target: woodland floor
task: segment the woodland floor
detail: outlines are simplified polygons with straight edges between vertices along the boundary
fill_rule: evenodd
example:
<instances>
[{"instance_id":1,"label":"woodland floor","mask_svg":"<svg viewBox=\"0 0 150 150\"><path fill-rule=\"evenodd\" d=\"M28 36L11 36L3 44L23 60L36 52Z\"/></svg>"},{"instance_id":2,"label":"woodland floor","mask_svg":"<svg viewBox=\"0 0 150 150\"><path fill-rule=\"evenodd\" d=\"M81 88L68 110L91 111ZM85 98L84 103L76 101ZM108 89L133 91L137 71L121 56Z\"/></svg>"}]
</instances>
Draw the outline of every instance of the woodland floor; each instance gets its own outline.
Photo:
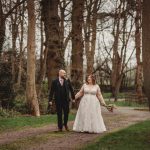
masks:
<instances>
[{"instance_id":1,"label":"woodland floor","mask_svg":"<svg viewBox=\"0 0 150 150\"><path fill-rule=\"evenodd\" d=\"M113 113L111 113L104 109L102 109L102 113L107 130L107 132L100 134L99 134L77 133L72 131L68 132L64 131L62 133L58 132L56 132L57 129L56 124L47 125L42 127L32 128L27 128L17 131L9 131L0 134L0 150L4 150L8 149L19 150L25 149L32 150L66 150L79 149L83 147L85 145L91 143L99 137L104 135L118 130L124 128L128 126L145 120L150 119L150 112L146 111L144 111L134 110L134 108L124 107L117 107L119 108L115 109ZM71 130L72 128L73 122L69 122L69 126Z\"/></svg>"}]
</instances>

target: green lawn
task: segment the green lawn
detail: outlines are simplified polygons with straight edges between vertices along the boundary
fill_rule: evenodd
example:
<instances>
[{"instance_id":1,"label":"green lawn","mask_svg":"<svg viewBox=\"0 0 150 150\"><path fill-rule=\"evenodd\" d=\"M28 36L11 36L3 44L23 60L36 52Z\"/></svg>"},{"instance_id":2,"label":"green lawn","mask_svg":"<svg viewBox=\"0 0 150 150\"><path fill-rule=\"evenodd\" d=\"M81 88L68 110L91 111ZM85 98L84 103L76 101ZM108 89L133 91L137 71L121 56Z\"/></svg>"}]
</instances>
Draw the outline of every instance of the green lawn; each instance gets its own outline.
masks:
<instances>
[{"instance_id":1,"label":"green lawn","mask_svg":"<svg viewBox=\"0 0 150 150\"><path fill-rule=\"evenodd\" d=\"M87 147L81 148L84 150L149 150L150 148L150 120L149 120L131 126L125 129L121 130L120 131L108 134L101 138L97 139L97 141L92 144L85 146Z\"/></svg>"},{"instance_id":2,"label":"green lawn","mask_svg":"<svg viewBox=\"0 0 150 150\"><path fill-rule=\"evenodd\" d=\"M102 93L103 97L106 99L110 99L112 94L113 93L108 92L106 93ZM118 95L118 99L121 99L126 97L124 96L128 93L123 92L125 93L119 93Z\"/></svg>"},{"instance_id":3,"label":"green lawn","mask_svg":"<svg viewBox=\"0 0 150 150\"><path fill-rule=\"evenodd\" d=\"M7 130L16 130L20 129L24 127L37 127L45 125L52 123L56 123L57 121L57 116L55 115L43 115L39 117L27 116L23 116L11 118L0 118L0 132L3 132ZM69 120L74 120L75 115L74 114L70 114L69 116Z\"/></svg>"},{"instance_id":4,"label":"green lawn","mask_svg":"<svg viewBox=\"0 0 150 150\"><path fill-rule=\"evenodd\" d=\"M114 102L110 101L106 101L107 104L115 104L117 106L127 107L125 106L129 107L148 107L148 104L139 104L134 102L120 101Z\"/></svg>"},{"instance_id":5,"label":"green lawn","mask_svg":"<svg viewBox=\"0 0 150 150\"><path fill-rule=\"evenodd\" d=\"M148 103L143 104L139 104L135 102L129 101L131 102L123 100L124 98L125 100L125 96L129 93L123 92L124 93L119 93L118 95L118 99L122 99L120 102L120 100L116 102L111 101L113 100L109 101L111 98L112 93L102 93L103 96L107 104L111 104L109 103L117 105L117 106L121 106L125 107L123 106L127 107L125 106L130 107L148 107Z\"/></svg>"}]
</instances>

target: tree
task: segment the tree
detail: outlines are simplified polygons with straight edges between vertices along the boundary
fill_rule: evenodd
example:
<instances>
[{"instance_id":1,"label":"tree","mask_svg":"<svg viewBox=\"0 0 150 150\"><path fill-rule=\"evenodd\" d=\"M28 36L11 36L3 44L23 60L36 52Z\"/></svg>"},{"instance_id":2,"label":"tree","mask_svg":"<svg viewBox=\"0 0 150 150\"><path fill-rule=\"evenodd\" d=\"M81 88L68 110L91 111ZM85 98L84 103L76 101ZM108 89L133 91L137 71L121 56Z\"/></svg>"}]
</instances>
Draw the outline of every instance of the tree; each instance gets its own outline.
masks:
<instances>
[{"instance_id":1,"label":"tree","mask_svg":"<svg viewBox=\"0 0 150 150\"><path fill-rule=\"evenodd\" d=\"M35 77L35 61L36 63L35 56L35 25L36 21L35 12L35 7L34 0L27 0L28 18L28 33L27 50L27 74L26 91L26 97L31 113L36 116L40 116L39 106L37 96L36 90Z\"/></svg>"},{"instance_id":2,"label":"tree","mask_svg":"<svg viewBox=\"0 0 150 150\"><path fill-rule=\"evenodd\" d=\"M113 36L114 36L113 50L112 67L111 80L112 92L112 96L115 97L115 101L117 101L117 97L121 83L122 77L121 68L122 70L122 58L119 54L119 38L120 34L121 18L121 12L123 3L121 1L118 8L118 12L119 13L115 13L119 15L115 18L114 19L114 20ZM115 11L117 12L117 10Z\"/></svg>"},{"instance_id":3,"label":"tree","mask_svg":"<svg viewBox=\"0 0 150 150\"><path fill-rule=\"evenodd\" d=\"M2 51L4 41L5 33L5 20L6 20L3 12L2 1L0 0L0 54Z\"/></svg>"},{"instance_id":4,"label":"tree","mask_svg":"<svg viewBox=\"0 0 150 150\"><path fill-rule=\"evenodd\" d=\"M136 10L135 25L136 30L135 33L135 40L136 56L137 65L136 72L136 92L138 96L139 102L143 101L142 100L141 97L142 99L142 83L143 85L142 76L142 69L141 54L141 14L142 14L141 10L142 12L141 8L142 10L141 4L141 0L136 0Z\"/></svg>"},{"instance_id":5,"label":"tree","mask_svg":"<svg viewBox=\"0 0 150 150\"><path fill-rule=\"evenodd\" d=\"M21 85L21 80L23 68L23 59L22 61L24 52L23 50L24 38L24 26L25 18L24 20L25 8L26 10L25 5L24 3L22 7L20 5L19 7L19 11L22 15L19 16L20 25L20 29L19 44L20 48L19 55L18 70L17 83L17 89L19 89Z\"/></svg>"},{"instance_id":6,"label":"tree","mask_svg":"<svg viewBox=\"0 0 150 150\"><path fill-rule=\"evenodd\" d=\"M11 13L10 17L11 19L11 25L12 39L12 53L11 57L12 71L12 82L15 83L15 79L16 73L15 65L16 57L15 59L16 53L16 42L18 34L18 25L19 27L18 22L18 6L14 11L14 13ZM10 2L10 10L12 7L12 2ZM21 2L19 1L21 0L17 0L17 3Z\"/></svg>"},{"instance_id":7,"label":"tree","mask_svg":"<svg viewBox=\"0 0 150 150\"><path fill-rule=\"evenodd\" d=\"M93 72L94 58L96 43L97 24L97 16L99 8L101 4L101 1L97 0L95 0L89 1L89 5L87 0L86 1L86 9L87 11L86 20L84 24L84 28L85 42L85 49L87 61L87 74L91 74Z\"/></svg>"},{"instance_id":8,"label":"tree","mask_svg":"<svg viewBox=\"0 0 150 150\"><path fill-rule=\"evenodd\" d=\"M3 9L3 5L2 0L0 0L0 53L2 52L5 36L5 28L6 30L5 25L6 19L8 18L17 7L26 1L27 0L23 0L21 1L16 3L12 8L7 11L9 12L4 13Z\"/></svg>"},{"instance_id":9,"label":"tree","mask_svg":"<svg viewBox=\"0 0 150 150\"><path fill-rule=\"evenodd\" d=\"M149 111L150 109L150 68L149 70L150 62L150 41L149 43L150 39L150 11L149 7L150 5L150 1L148 0L143 0L143 10L141 11L143 11L142 15L143 13L142 20L142 44L143 48L142 51L143 65L143 69L144 83L144 87L145 93L148 98L149 102Z\"/></svg>"},{"instance_id":10,"label":"tree","mask_svg":"<svg viewBox=\"0 0 150 150\"><path fill-rule=\"evenodd\" d=\"M60 20L58 13L58 10L59 0L42 0L41 3L42 19L44 23L46 40L45 43L45 51L47 51L47 73L49 85L50 87L52 79L56 78L56 77L58 74L58 69L63 68L64 66L64 55L62 50L61 52L61 45L60 40L61 42L60 35L60 28L59 24Z\"/></svg>"},{"instance_id":11,"label":"tree","mask_svg":"<svg viewBox=\"0 0 150 150\"><path fill-rule=\"evenodd\" d=\"M71 77L73 84L75 88L79 88L83 81L83 47L84 49L82 33L83 25L83 20L84 4L84 0L76 1L78 0L73 0L72 17L72 52L71 61L72 59L71 66Z\"/></svg>"},{"instance_id":12,"label":"tree","mask_svg":"<svg viewBox=\"0 0 150 150\"><path fill-rule=\"evenodd\" d=\"M40 101L41 97L42 85L44 79L46 75L46 67L47 53L47 49L48 48L44 49L44 26L43 22L41 18L41 10L39 14L38 12L39 20L38 19L39 23L39 27L41 40L40 54L39 67L37 75L36 83L37 87L37 92L38 98Z\"/></svg>"}]
</instances>

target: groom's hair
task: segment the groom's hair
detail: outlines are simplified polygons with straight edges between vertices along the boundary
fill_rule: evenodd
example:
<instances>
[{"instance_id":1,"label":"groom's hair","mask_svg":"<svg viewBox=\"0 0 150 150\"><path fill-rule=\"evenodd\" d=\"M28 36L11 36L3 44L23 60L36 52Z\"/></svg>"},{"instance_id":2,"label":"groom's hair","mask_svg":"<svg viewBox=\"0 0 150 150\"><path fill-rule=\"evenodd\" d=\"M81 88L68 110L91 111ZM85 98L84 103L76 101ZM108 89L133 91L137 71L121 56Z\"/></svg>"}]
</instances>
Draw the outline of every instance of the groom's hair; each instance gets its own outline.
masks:
<instances>
[{"instance_id":1,"label":"groom's hair","mask_svg":"<svg viewBox=\"0 0 150 150\"><path fill-rule=\"evenodd\" d=\"M96 79L94 75L92 74L88 75L86 77L86 82L88 85L88 77L91 77L92 81L92 84L95 85L96 83Z\"/></svg>"}]
</instances>

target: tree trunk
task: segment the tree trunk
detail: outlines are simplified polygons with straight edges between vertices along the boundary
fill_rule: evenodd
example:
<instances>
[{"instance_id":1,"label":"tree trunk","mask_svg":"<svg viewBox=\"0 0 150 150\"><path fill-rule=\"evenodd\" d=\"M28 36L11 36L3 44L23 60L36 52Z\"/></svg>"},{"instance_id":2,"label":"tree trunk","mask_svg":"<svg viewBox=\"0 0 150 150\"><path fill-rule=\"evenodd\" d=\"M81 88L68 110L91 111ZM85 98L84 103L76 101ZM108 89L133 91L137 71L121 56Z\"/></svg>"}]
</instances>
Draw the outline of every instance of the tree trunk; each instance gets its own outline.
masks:
<instances>
[{"instance_id":1,"label":"tree trunk","mask_svg":"<svg viewBox=\"0 0 150 150\"><path fill-rule=\"evenodd\" d=\"M20 23L20 31L21 29L20 33L21 31L20 36L20 42L19 43L20 47L19 62L18 67L19 71L18 69L17 85L18 90L19 89L21 85L22 70L22 64L23 50L23 46L24 36L23 38L24 34L24 16L25 6L24 3L22 8L20 5L19 9L20 13L22 9L22 14L24 15L20 16L19 15Z\"/></svg>"},{"instance_id":2,"label":"tree trunk","mask_svg":"<svg viewBox=\"0 0 150 150\"><path fill-rule=\"evenodd\" d=\"M118 16L117 20L115 20L114 25L115 23L116 25L116 32L115 34L115 29L114 30L114 38L113 51L112 66L111 80L112 92L112 96L116 98L114 99L117 100L116 97L117 97L116 93L117 95L116 87L117 81L119 78L119 77L121 70L121 59L118 52L119 35L120 33L120 12L119 14L119 18ZM115 28L115 24L114 26L114 28Z\"/></svg>"},{"instance_id":3,"label":"tree trunk","mask_svg":"<svg viewBox=\"0 0 150 150\"><path fill-rule=\"evenodd\" d=\"M64 55L62 51L61 50L60 28L59 24L60 20L58 13L58 8L59 0L43 0L41 1L42 11L42 19L44 22L45 31L46 39L45 45L48 51L47 56L47 71L48 81L49 87L50 87L52 79L56 78L56 77L58 74L58 70L62 68L64 68Z\"/></svg>"},{"instance_id":4,"label":"tree trunk","mask_svg":"<svg viewBox=\"0 0 150 150\"><path fill-rule=\"evenodd\" d=\"M61 5L60 3L60 10L61 14L60 17L61 15L60 24L60 39L61 45L61 49L64 53L65 48L64 50L64 26L65 14L66 0L63 0L62 3Z\"/></svg>"},{"instance_id":5,"label":"tree trunk","mask_svg":"<svg viewBox=\"0 0 150 150\"><path fill-rule=\"evenodd\" d=\"M11 25L12 29L11 27L12 35L12 53L11 58L12 72L12 81L14 85L15 83L16 74L15 67L16 53L16 42L18 34L18 27L17 20L18 18L17 13L18 11L16 7L14 14L11 14ZM12 1L10 4L10 10L12 7ZM18 2L19 0L16 1Z\"/></svg>"},{"instance_id":6,"label":"tree trunk","mask_svg":"<svg viewBox=\"0 0 150 150\"><path fill-rule=\"evenodd\" d=\"M114 96L116 102L118 98L118 95L120 88L122 82L123 74L119 75L119 77L117 79L116 86L115 84Z\"/></svg>"},{"instance_id":7,"label":"tree trunk","mask_svg":"<svg viewBox=\"0 0 150 150\"><path fill-rule=\"evenodd\" d=\"M138 96L139 102L143 101L142 100L141 97L142 99L142 83L143 85L142 80L142 64L140 56L141 58L141 24L140 26L141 22L141 8L142 10L141 4L141 0L137 0L136 3L136 10L135 25L136 30L135 33L135 40L136 56L137 65L136 72L136 84L135 82L136 88L136 92Z\"/></svg>"},{"instance_id":8,"label":"tree trunk","mask_svg":"<svg viewBox=\"0 0 150 150\"><path fill-rule=\"evenodd\" d=\"M41 38L41 42L40 57L40 67L38 73L37 82L36 80L37 88L37 92L38 98L40 101L41 97L42 83L44 78L46 74L46 67L47 53L47 49L44 50L43 45L44 47L43 43L44 45L44 40L43 31L44 33L43 23L41 19L40 21L40 28Z\"/></svg>"},{"instance_id":9,"label":"tree trunk","mask_svg":"<svg viewBox=\"0 0 150 150\"><path fill-rule=\"evenodd\" d=\"M125 66L126 50L129 37L130 33L128 36L128 39L124 38L127 37L126 34L127 15L127 14L125 6L126 6L125 1L121 1L120 4L118 12L118 16L119 17L115 18L114 25L114 38L113 51L112 66L111 81L112 91L112 95L115 99L115 101L117 101L117 97L119 92L123 77L123 72L125 68ZM119 43L120 33L121 21L123 30L122 37L123 41L122 46L120 52L119 51ZM123 22L122 22L121 17L121 12L124 11L126 12L125 14L124 12ZM116 32L115 30L116 27Z\"/></svg>"},{"instance_id":10,"label":"tree trunk","mask_svg":"<svg viewBox=\"0 0 150 150\"><path fill-rule=\"evenodd\" d=\"M143 10L142 23L142 43L143 49L142 53L143 61L143 69L144 83L144 87L145 93L148 98L149 102L149 111L150 109L150 68L149 70L150 64L150 33L149 35L150 31L150 11L149 7L150 5L150 1L148 0L143 0L143 8L142 6Z\"/></svg>"},{"instance_id":11,"label":"tree trunk","mask_svg":"<svg viewBox=\"0 0 150 150\"><path fill-rule=\"evenodd\" d=\"M84 37L85 41L84 39L85 50L87 62L87 65L86 74L91 74L93 69L93 64L90 59L93 58L93 57L90 46L91 45L90 41L91 37L91 22L92 6L92 2L94 1L90 1L88 5L88 2L86 5L86 9L87 13L86 20L84 24Z\"/></svg>"},{"instance_id":12,"label":"tree trunk","mask_svg":"<svg viewBox=\"0 0 150 150\"><path fill-rule=\"evenodd\" d=\"M5 16L4 17L3 8L2 8L2 3L1 0L0 0L0 55L2 51L3 45L4 44L4 38L5 38ZM1 56L0 56L1 57ZM1 59L1 58L0 59Z\"/></svg>"},{"instance_id":13,"label":"tree trunk","mask_svg":"<svg viewBox=\"0 0 150 150\"><path fill-rule=\"evenodd\" d=\"M39 106L37 96L36 90L35 77L35 62L36 64L35 55L35 25L36 21L35 12L35 7L34 0L27 0L28 18L28 33L27 50L27 76L26 93L26 98L30 108L31 113L36 116L40 116Z\"/></svg>"},{"instance_id":14,"label":"tree trunk","mask_svg":"<svg viewBox=\"0 0 150 150\"><path fill-rule=\"evenodd\" d=\"M92 16L91 16L92 18L90 22L91 22L91 32L92 30L91 37L91 47L88 52L87 63L87 73L90 74L93 72L94 58L96 43L96 38L97 24L97 20L98 4L99 0L95 0L94 3L93 9L92 12Z\"/></svg>"},{"instance_id":15,"label":"tree trunk","mask_svg":"<svg viewBox=\"0 0 150 150\"><path fill-rule=\"evenodd\" d=\"M66 20L68 15L66 15L67 6L72 2L70 1L71 2L64 0L62 0L59 5L60 11L60 38L61 46L61 50L63 53L64 54L69 42L71 38L72 33L71 32L69 27L69 32L67 36L68 37L64 37L66 36L65 31L66 31L65 29L66 27L65 22L66 24L65 18ZM67 59L68 59L66 62L65 63L65 68L67 75L68 78L70 78L70 63L67 63L67 62L69 59L70 62L70 54ZM69 52L68 53L69 55Z\"/></svg>"},{"instance_id":16,"label":"tree trunk","mask_svg":"<svg viewBox=\"0 0 150 150\"><path fill-rule=\"evenodd\" d=\"M80 87L83 81L83 47L84 49L83 42L82 32L83 26L83 18L84 4L84 0L76 1L78 0L73 0L72 21L72 55L71 60L72 58L71 67L71 76L72 82L74 86L76 89Z\"/></svg>"}]
</instances>

